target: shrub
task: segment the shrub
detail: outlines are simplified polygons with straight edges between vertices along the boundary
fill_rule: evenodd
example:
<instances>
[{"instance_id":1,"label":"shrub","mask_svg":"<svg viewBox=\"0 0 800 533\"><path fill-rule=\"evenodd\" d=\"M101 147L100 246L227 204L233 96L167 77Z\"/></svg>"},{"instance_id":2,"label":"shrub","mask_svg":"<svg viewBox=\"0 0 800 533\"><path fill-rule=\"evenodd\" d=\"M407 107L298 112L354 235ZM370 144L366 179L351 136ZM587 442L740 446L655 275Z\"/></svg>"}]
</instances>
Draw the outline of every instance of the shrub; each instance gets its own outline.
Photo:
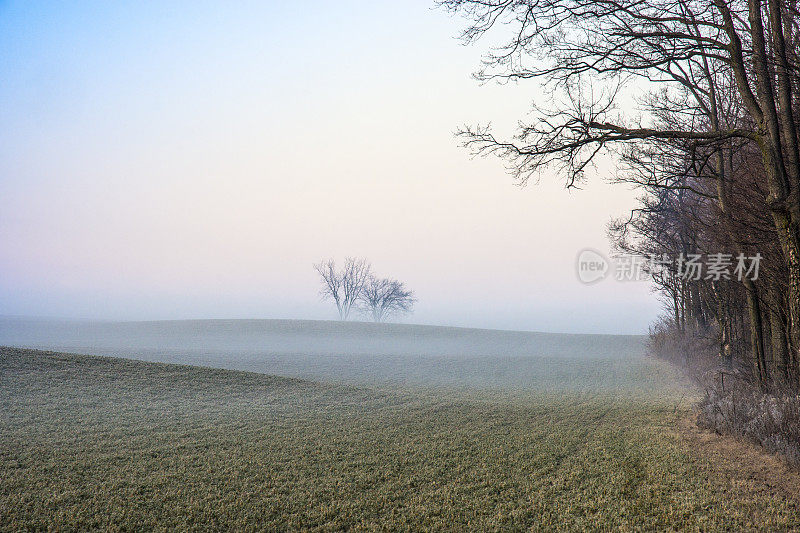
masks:
<instances>
[{"instance_id":1,"label":"shrub","mask_svg":"<svg viewBox=\"0 0 800 533\"><path fill-rule=\"evenodd\" d=\"M716 332L711 331L704 336L693 331L682 331L670 320L664 319L650 329L649 348L651 354L679 365L705 389L705 394L699 405L697 424L701 427L723 434L734 435L759 445L768 451L783 456L790 464L800 467L800 395L789 390L775 390L765 393L752 379L750 371L733 363L726 363L717 350Z\"/></svg>"},{"instance_id":2,"label":"shrub","mask_svg":"<svg viewBox=\"0 0 800 533\"><path fill-rule=\"evenodd\" d=\"M721 433L736 435L760 445L768 451L782 455L795 466L800 466L800 396L783 392L767 395L743 380L726 386L725 391L718 387L707 389L706 394L701 402L697 420L699 426Z\"/></svg>"}]
</instances>

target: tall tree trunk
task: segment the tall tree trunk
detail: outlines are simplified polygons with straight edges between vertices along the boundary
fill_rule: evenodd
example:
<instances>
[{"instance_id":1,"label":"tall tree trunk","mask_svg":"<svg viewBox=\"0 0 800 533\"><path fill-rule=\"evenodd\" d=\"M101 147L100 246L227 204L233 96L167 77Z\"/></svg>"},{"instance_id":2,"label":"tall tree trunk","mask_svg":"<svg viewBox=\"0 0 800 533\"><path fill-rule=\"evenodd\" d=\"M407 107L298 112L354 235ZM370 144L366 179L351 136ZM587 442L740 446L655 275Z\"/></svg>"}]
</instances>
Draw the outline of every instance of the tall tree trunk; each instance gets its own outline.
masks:
<instances>
[{"instance_id":1,"label":"tall tree trunk","mask_svg":"<svg viewBox=\"0 0 800 533\"><path fill-rule=\"evenodd\" d=\"M751 346L754 376L762 387L766 386L769 380L769 376L764 352L763 329L761 310L756 286L751 279L746 278L742 281L746 289L747 305L749 314L751 338Z\"/></svg>"},{"instance_id":2,"label":"tall tree trunk","mask_svg":"<svg viewBox=\"0 0 800 533\"><path fill-rule=\"evenodd\" d=\"M762 332L762 337L765 365L766 370L769 380L770 386L779 380L779 375L776 371L775 364L775 360L773 356L771 338L771 316L769 310L769 306L761 300L760 305Z\"/></svg>"},{"instance_id":3,"label":"tall tree trunk","mask_svg":"<svg viewBox=\"0 0 800 533\"><path fill-rule=\"evenodd\" d=\"M791 364L788 373L793 376L800 376L800 370L798 366L800 343L800 240L797 233L797 224L792 222L788 212L772 212L778 228L778 237L783 251L788 272L788 288L787 292L788 310L789 347Z\"/></svg>"},{"instance_id":4,"label":"tall tree trunk","mask_svg":"<svg viewBox=\"0 0 800 533\"><path fill-rule=\"evenodd\" d=\"M800 202L797 197L800 192L800 163L795 139L796 131L792 131L793 115L784 113L779 117L773 84L772 65L767 55L761 0L748 0L748 15L753 55L752 65L756 81L759 114L752 114L759 126L758 141L769 189L768 201L789 274L789 284L787 294L791 349L793 360L797 361L800 347L800 236L797 231L800 220ZM781 71L786 66L778 64L778 97L790 110L791 106L791 95ZM780 15L780 8L773 2L771 12ZM774 34L776 40L783 41L782 31L780 35ZM779 63L786 56L777 58ZM789 134L782 139L782 133ZM784 46L776 41L779 47Z\"/></svg>"},{"instance_id":5,"label":"tall tree trunk","mask_svg":"<svg viewBox=\"0 0 800 533\"><path fill-rule=\"evenodd\" d=\"M707 332L708 326L702 312L702 305L700 296L699 283L692 283L690 287L690 292L692 308L692 315L697 329L702 333Z\"/></svg>"},{"instance_id":6,"label":"tall tree trunk","mask_svg":"<svg viewBox=\"0 0 800 533\"><path fill-rule=\"evenodd\" d=\"M789 377L789 369L790 365L789 356L784 318L780 310L783 308L783 301L777 294L773 292L769 307L771 348L774 372L773 377L777 380L787 381Z\"/></svg>"}]
</instances>

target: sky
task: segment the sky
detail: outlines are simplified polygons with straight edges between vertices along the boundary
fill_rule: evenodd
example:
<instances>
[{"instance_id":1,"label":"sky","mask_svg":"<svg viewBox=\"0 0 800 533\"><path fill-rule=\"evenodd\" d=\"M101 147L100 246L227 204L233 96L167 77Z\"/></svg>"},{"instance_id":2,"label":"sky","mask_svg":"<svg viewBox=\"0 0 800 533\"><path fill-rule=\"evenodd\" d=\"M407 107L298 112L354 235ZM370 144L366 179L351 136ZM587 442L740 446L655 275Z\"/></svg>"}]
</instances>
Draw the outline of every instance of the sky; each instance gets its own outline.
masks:
<instances>
[{"instance_id":1,"label":"sky","mask_svg":"<svg viewBox=\"0 0 800 533\"><path fill-rule=\"evenodd\" d=\"M486 47L462 45L456 38L465 21L434 8L432 1L384 2L46 2L0 1L0 314L122 320L198 318L337 318L333 304L319 300L319 283L311 264L324 258L365 257L377 274L403 280L419 298L413 314L403 322L563 332L644 333L661 308L648 283L608 279L586 286L576 276L576 255L586 247L609 253L606 223L629 212L638 193L609 183L614 161L602 161L582 190L565 190L564 176L549 170L527 187L516 186L501 160L473 158L452 135L461 125L491 123L501 135L511 133L519 120L530 119L531 104L552 98L534 82L502 85L480 83L471 78Z\"/></svg>"}]
</instances>

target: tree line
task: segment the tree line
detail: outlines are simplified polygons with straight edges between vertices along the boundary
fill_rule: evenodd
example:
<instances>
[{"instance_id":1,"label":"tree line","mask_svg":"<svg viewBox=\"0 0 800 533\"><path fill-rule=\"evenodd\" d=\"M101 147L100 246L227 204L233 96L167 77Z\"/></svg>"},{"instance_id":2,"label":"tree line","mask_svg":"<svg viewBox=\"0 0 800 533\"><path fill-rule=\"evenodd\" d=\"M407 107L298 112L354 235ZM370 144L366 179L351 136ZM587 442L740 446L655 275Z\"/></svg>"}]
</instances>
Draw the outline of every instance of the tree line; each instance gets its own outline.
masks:
<instances>
[{"instance_id":1,"label":"tree line","mask_svg":"<svg viewBox=\"0 0 800 533\"><path fill-rule=\"evenodd\" d=\"M444 0L438 4L468 19L462 38L471 44L490 32L502 43L484 56L478 79L509 81L538 80L555 98L534 108L535 119L521 123L515 139L497 138L489 127L469 126L458 132L466 146L478 154L495 154L505 159L521 184L546 167L555 167L566 175L568 188L582 184L586 170L603 153L615 154L620 165L613 180L637 187L643 194L630 216L613 222L609 229L618 250L648 257L649 271L670 309L670 326L680 333L716 336L722 357L743 364L759 386L800 388L800 102L800 33L797 0L530 0ZM737 267L740 258L759 259L758 275L687 275L686 264L691 257L705 262L720 255ZM634 89L639 88L636 111L625 105Z\"/></svg>"},{"instance_id":2,"label":"tree line","mask_svg":"<svg viewBox=\"0 0 800 533\"><path fill-rule=\"evenodd\" d=\"M392 316L411 312L416 301L413 292L401 282L394 279L377 277L372 271L370 263L366 260L349 257L345 259L343 266L339 269L332 258L312 265L321 278L322 287L320 294L324 299L334 301L341 320L347 320L353 311L359 311L375 322L383 322Z\"/></svg>"}]
</instances>

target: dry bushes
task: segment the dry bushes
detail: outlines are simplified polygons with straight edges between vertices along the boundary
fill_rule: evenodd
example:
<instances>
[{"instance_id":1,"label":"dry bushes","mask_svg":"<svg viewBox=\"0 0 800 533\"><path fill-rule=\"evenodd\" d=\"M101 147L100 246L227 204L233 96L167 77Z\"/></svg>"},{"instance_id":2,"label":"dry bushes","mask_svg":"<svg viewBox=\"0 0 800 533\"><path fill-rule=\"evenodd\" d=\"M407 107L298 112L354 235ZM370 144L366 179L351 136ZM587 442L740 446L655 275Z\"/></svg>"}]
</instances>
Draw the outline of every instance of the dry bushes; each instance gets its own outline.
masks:
<instances>
[{"instance_id":1,"label":"dry bushes","mask_svg":"<svg viewBox=\"0 0 800 533\"><path fill-rule=\"evenodd\" d=\"M764 391L752 377L746 366L737 365L738 358L732 362L727 362L718 355L714 331L704 335L693 332L681 332L670 320L663 320L651 328L649 348L653 355L670 361L680 366L705 389L705 394L699 405L697 424L701 427L723 434L730 434L760 445L768 451L783 456L790 464L800 467L800 396L788 389L774 388L769 392Z\"/></svg>"}]
</instances>

